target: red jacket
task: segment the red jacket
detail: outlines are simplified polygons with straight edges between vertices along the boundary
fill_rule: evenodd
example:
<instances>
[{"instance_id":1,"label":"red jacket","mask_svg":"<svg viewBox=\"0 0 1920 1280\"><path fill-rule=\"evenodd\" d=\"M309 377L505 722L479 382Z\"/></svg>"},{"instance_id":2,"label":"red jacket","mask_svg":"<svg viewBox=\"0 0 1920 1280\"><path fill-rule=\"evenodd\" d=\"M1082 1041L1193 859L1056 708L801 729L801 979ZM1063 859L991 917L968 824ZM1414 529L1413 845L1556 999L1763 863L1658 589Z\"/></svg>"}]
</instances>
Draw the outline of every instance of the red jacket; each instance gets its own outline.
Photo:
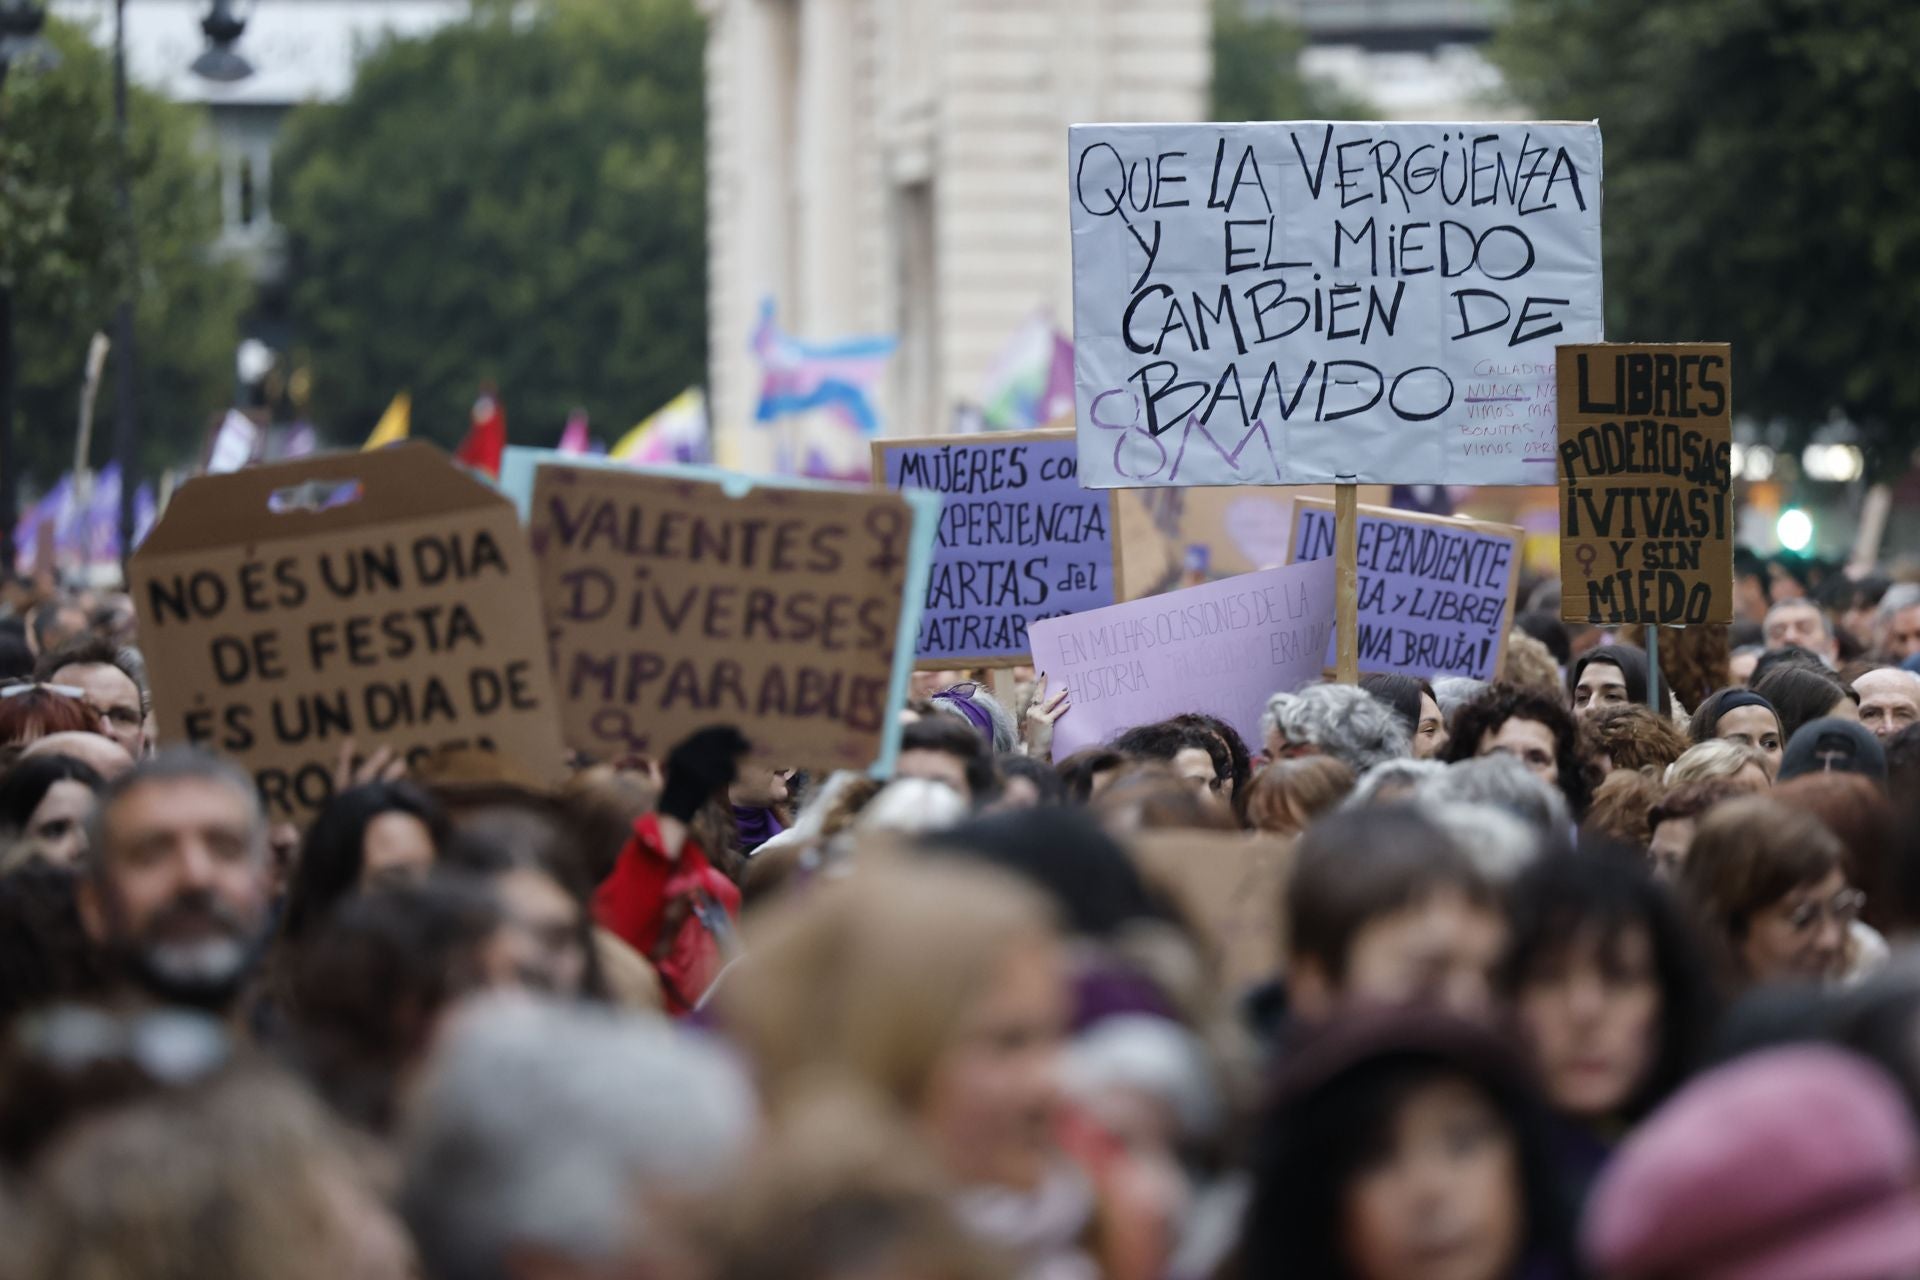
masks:
<instances>
[{"instance_id":1,"label":"red jacket","mask_svg":"<svg viewBox=\"0 0 1920 1280\"><path fill-rule=\"evenodd\" d=\"M691 1010L727 962L728 936L739 915L741 899L737 886L712 867L698 843L689 835L677 859L669 858L663 843L656 814L639 818L611 873L597 888L592 906L596 922L648 958L659 972L669 1012L678 1015Z\"/></svg>"}]
</instances>

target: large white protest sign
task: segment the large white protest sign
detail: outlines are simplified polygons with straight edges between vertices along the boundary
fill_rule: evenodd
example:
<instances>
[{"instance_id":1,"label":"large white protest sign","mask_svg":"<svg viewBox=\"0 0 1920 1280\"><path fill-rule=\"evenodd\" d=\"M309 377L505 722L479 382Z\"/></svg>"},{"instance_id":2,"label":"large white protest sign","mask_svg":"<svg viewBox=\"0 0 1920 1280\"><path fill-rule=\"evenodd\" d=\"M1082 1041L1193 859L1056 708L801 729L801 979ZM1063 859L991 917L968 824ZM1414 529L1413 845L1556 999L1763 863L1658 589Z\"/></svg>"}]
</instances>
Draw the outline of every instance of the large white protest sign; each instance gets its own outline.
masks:
<instances>
[{"instance_id":1,"label":"large white protest sign","mask_svg":"<svg viewBox=\"0 0 1920 1280\"><path fill-rule=\"evenodd\" d=\"M1296 123L1083 125L1069 131L1080 483L1089 488L1171 485L1366 483L1552 484L1555 478L1555 346L1601 339L1601 142L1597 124Z\"/></svg>"}]
</instances>

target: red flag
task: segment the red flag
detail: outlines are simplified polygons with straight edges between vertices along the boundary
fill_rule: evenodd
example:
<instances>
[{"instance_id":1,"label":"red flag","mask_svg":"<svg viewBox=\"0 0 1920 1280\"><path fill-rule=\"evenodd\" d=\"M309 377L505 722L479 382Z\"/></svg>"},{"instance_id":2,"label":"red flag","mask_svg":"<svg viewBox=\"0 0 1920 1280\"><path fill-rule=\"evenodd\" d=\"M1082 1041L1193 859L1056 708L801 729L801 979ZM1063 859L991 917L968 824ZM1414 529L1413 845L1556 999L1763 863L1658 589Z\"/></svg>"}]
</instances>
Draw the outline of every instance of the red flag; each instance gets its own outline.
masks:
<instances>
[{"instance_id":1,"label":"red flag","mask_svg":"<svg viewBox=\"0 0 1920 1280\"><path fill-rule=\"evenodd\" d=\"M504 409L491 388L483 389L473 408L470 429L455 455L457 461L497 479L500 473L504 450L507 442Z\"/></svg>"}]
</instances>

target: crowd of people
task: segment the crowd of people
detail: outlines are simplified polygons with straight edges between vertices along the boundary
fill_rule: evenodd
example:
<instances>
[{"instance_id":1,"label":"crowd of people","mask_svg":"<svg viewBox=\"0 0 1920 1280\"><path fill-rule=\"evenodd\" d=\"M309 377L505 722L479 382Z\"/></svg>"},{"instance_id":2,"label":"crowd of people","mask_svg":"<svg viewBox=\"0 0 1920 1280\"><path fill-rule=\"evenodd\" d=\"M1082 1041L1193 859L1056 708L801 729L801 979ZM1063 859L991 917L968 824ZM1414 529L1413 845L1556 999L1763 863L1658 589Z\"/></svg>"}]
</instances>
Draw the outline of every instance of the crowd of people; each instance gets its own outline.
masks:
<instances>
[{"instance_id":1,"label":"crowd of people","mask_svg":"<svg viewBox=\"0 0 1920 1280\"><path fill-rule=\"evenodd\" d=\"M1524 602L1494 682L1379 675L1273 693L1253 742L1202 708L1054 761L1051 741L1073 698L1035 671L994 688L984 672L920 672L890 778L781 768L753 753L751 724L710 726L657 759L577 760L563 788L532 791L468 755L402 765L381 743L342 744L331 800L302 827L272 820L237 762L155 739L149 677L127 599L10 580L0 592L0 1280L401 1280L1575 1280L1893 1280L1920 1275L1920 967L1906 953L1920 920L1920 586L1741 558L1736 624L1662 631L1653 663L1642 634L1562 623L1552 581ZM1281 868L1247 918L1278 963L1253 982L1226 978L1230 938L1177 865L1138 852L1186 839L1192 855Z\"/></svg>"}]
</instances>

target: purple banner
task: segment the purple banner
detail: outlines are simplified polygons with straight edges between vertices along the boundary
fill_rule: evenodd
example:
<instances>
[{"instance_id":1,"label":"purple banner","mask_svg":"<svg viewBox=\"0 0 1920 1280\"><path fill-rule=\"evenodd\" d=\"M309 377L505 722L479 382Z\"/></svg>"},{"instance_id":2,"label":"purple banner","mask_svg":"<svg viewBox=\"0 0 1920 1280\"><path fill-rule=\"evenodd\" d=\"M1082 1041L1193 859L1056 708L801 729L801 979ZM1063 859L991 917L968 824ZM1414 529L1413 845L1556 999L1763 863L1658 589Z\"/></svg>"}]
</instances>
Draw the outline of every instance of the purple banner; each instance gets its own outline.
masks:
<instances>
[{"instance_id":1,"label":"purple banner","mask_svg":"<svg viewBox=\"0 0 1920 1280\"><path fill-rule=\"evenodd\" d=\"M1402 518L1364 507L1358 517L1359 664L1364 673L1399 673L1428 679L1460 675L1488 681L1495 677L1510 616L1510 596L1517 567L1516 530L1509 536L1470 525ZM1293 559L1298 562L1330 561L1335 553L1335 520L1328 507L1296 503ZM1334 664L1331 647L1326 662Z\"/></svg>"},{"instance_id":2,"label":"purple banner","mask_svg":"<svg viewBox=\"0 0 1920 1280\"><path fill-rule=\"evenodd\" d=\"M1052 689L1068 687L1070 710L1056 723L1054 758L1108 741L1124 730L1187 712L1207 712L1231 724L1252 745L1261 741L1259 722L1268 697L1319 679L1335 623L1334 564L1328 560L1259 571L1070 617L1037 621L1032 626L1034 662Z\"/></svg>"},{"instance_id":3,"label":"purple banner","mask_svg":"<svg viewBox=\"0 0 1920 1280\"><path fill-rule=\"evenodd\" d=\"M1082 489L1076 479L1076 444L1070 432L1045 440L999 440L988 435L950 444L882 445L885 487L929 489L943 495L933 565L916 644L915 659L964 665L979 661L1024 662L1030 650L1029 627L1034 621L1103 608L1115 600L1113 535L1108 495Z\"/></svg>"}]
</instances>

